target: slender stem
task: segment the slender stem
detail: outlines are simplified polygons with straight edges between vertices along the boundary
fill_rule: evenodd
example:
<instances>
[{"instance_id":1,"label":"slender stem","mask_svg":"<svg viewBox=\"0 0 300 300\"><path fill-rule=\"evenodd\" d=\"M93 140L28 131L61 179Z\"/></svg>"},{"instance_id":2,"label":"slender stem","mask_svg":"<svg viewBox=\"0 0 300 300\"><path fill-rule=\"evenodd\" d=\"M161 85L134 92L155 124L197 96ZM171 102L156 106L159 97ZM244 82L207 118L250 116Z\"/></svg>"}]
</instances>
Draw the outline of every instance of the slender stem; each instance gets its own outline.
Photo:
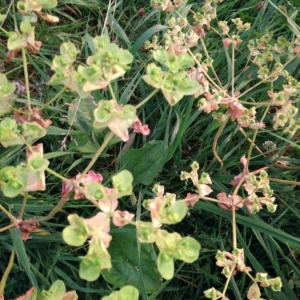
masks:
<instances>
[{"instance_id":1,"label":"slender stem","mask_svg":"<svg viewBox=\"0 0 300 300\"><path fill-rule=\"evenodd\" d=\"M237 242L236 225L236 206L234 203L232 206L232 228L233 238L232 236L233 242L233 249L237 249Z\"/></svg>"},{"instance_id":2,"label":"slender stem","mask_svg":"<svg viewBox=\"0 0 300 300\"><path fill-rule=\"evenodd\" d=\"M271 104L270 100L269 102L258 102L260 103L253 102L249 102L241 100L239 100L239 103L247 105L260 107L263 106L270 106Z\"/></svg>"},{"instance_id":3,"label":"slender stem","mask_svg":"<svg viewBox=\"0 0 300 300\"><path fill-rule=\"evenodd\" d=\"M223 88L216 84L214 81L205 70L201 65L201 64L194 54L192 52L189 48L188 50L189 54L193 57L194 60L201 70L199 71L203 73L208 80L212 86L214 86L217 90L222 91L224 92ZM228 96L225 90L226 97L227 96L231 98L231 97L229 94Z\"/></svg>"},{"instance_id":4,"label":"slender stem","mask_svg":"<svg viewBox=\"0 0 300 300\"><path fill-rule=\"evenodd\" d=\"M230 271L230 273L226 281L225 285L223 289L222 295L225 297L225 294L227 290L230 280L232 276L232 274L235 268L233 265Z\"/></svg>"},{"instance_id":5,"label":"slender stem","mask_svg":"<svg viewBox=\"0 0 300 300\"><path fill-rule=\"evenodd\" d=\"M278 158L279 157L283 156L285 152L289 149L290 145L290 143L288 143L282 151L277 154ZM298 137L300 133L300 129L297 129L296 131L290 140L290 142L292 142Z\"/></svg>"},{"instance_id":6,"label":"slender stem","mask_svg":"<svg viewBox=\"0 0 300 300\"><path fill-rule=\"evenodd\" d=\"M223 162L220 157L219 157L217 152L216 149L217 142L221 134L227 123L229 119L229 117L227 117L225 121L222 123L217 132L214 138L213 145L212 149L214 156L221 165L221 169L223 166Z\"/></svg>"},{"instance_id":7,"label":"slender stem","mask_svg":"<svg viewBox=\"0 0 300 300\"><path fill-rule=\"evenodd\" d=\"M23 201L21 209L19 213L19 217L17 218L22 219L23 215L24 214L27 201L28 197L28 192L25 192L24 195Z\"/></svg>"},{"instance_id":8,"label":"slender stem","mask_svg":"<svg viewBox=\"0 0 300 300\"><path fill-rule=\"evenodd\" d=\"M110 82L108 85L108 87L112 97L117 104L117 100L114 92L112 86Z\"/></svg>"},{"instance_id":9,"label":"slender stem","mask_svg":"<svg viewBox=\"0 0 300 300\"><path fill-rule=\"evenodd\" d=\"M149 94L151 95L149 95L141 102L135 106L136 109L140 108L142 106L150 100L160 89L156 89L154 90Z\"/></svg>"},{"instance_id":10,"label":"slender stem","mask_svg":"<svg viewBox=\"0 0 300 300\"><path fill-rule=\"evenodd\" d=\"M40 111L41 109L41 111L48 106L54 102L66 91L67 87L63 87L56 95L55 97L54 97L46 103L39 108Z\"/></svg>"},{"instance_id":11,"label":"slender stem","mask_svg":"<svg viewBox=\"0 0 300 300\"><path fill-rule=\"evenodd\" d=\"M234 82L235 84L234 79L234 60L235 54L234 49L235 49L232 43L232 63L231 74L232 72L231 78L232 76L231 81L232 97L234 97Z\"/></svg>"},{"instance_id":12,"label":"slender stem","mask_svg":"<svg viewBox=\"0 0 300 300\"><path fill-rule=\"evenodd\" d=\"M15 255L15 251L13 248L10 257L9 262L2 276L0 284L0 296L3 295L6 284L8 277L9 274L13 266Z\"/></svg>"},{"instance_id":13,"label":"slender stem","mask_svg":"<svg viewBox=\"0 0 300 300\"><path fill-rule=\"evenodd\" d=\"M27 108L30 113L32 111L31 106L31 102L29 86L29 79L27 65L26 49L24 48L22 48L22 53L23 65L25 81L26 88L27 102Z\"/></svg>"},{"instance_id":14,"label":"slender stem","mask_svg":"<svg viewBox=\"0 0 300 300\"><path fill-rule=\"evenodd\" d=\"M16 218L8 211L0 204L0 210L6 214L11 220L13 222L17 221L16 220Z\"/></svg>"},{"instance_id":15,"label":"slender stem","mask_svg":"<svg viewBox=\"0 0 300 300\"><path fill-rule=\"evenodd\" d=\"M274 178L268 178L270 181L277 182L285 184L294 185L300 186L300 182L287 180L280 179Z\"/></svg>"},{"instance_id":16,"label":"slender stem","mask_svg":"<svg viewBox=\"0 0 300 300\"><path fill-rule=\"evenodd\" d=\"M15 227L15 224L10 224L4 227L0 228L0 233L12 228Z\"/></svg>"},{"instance_id":17,"label":"slender stem","mask_svg":"<svg viewBox=\"0 0 300 300\"><path fill-rule=\"evenodd\" d=\"M300 167L286 166L280 165L277 161L274 165L275 167L279 169L290 170L300 170Z\"/></svg>"},{"instance_id":18,"label":"slender stem","mask_svg":"<svg viewBox=\"0 0 300 300\"><path fill-rule=\"evenodd\" d=\"M253 143L253 144L255 148L259 153L263 155L263 153L259 147L255 144L253 140L248 137L246 133L241 126L240 128L239 126L239 130L246 139L251 143Z\"/></svg>"},{"instance_id":19,"label":"slender stem","mask_svg":"<svg viewBox=\"0 0 300 300\"><path fill-rule=\"evenodd\" d=\"M250 144L249 150L247 156L247 160L246 164L247 168L249 167L249 163L250 161L253 148L258 132L258 130L257 128L254 132L253 137Z\"/></svg>"},{"instance_id":20,"label":"slender stem","mask_svg":"<svg viewBox=\"0 0 300 300\"><path fill-rule=\"evenodd\" d=\"M223 201L208 197L200 197L201 200L206 200L212 202L223 204L228 205L228 202ZM189 199L190 198L186 198L186 199L181 200L183 201L188 201ZM192 196L190 199L193 199Z\"/></svg>"},{"instance_id":21,"label":"slender stem","mask_svg":"<svg viewBox=\"0 0 300 300\"><path fill-rule=\"evenodd\" d=\"M207 58L210 58L209 54L207 50L206 46L202 37L200 37L200 41L205 54ZM222 84L213 66L214 65L211 65L211 69L220 87L221 88L222 88Z\"/></svg>"},{"instance_id":22,"label":"slender stem","mask_svg":"<svg viewBox=\"0 0 300 300\"><path fill-rule=\"evenodd\" d=\"M255 144L255 142L258 132L258 128L257 128L254 133L252 141L250 145L247 157L247 169L249 166L249 164L251 156L252 151ZM260 121L262 122L267 114L267 113L269 110L270 106L267 106L265 110L263 115Z\"/></svg>"},{"instance_id":23,"label":"slender stem","mask_svg":"<svg viewBox=\"0 0 300 300\"><path fill-rule=\"evenodd\" d=\"M63 181L67 182L72 183L70 179L69 181L69 179L64 177L58 173L47 167L46 170L47 172L62 180Z\"/></svg>"},{"instance_id":24,"label":"slender stem","mask_svg":"<svg viewBox=\"0 0 300 300\"><path fill-rule=\"evenodd\" d=\"M80 183L82 179L93 166L95 162L96 162L98 158L105 149L106 147L109 143L112 138L113 138L114 134L113 132L110 132L108 136L105 139L101 146L97 151L94 156L91 160L88 165L82 173L78 181Z\"/></svg>"},{"instance_id":25,"label":"slender stem","mask_svg":"<svg viewBox=\"0 0 300 300\"><path fill-rule=\"evenodd\" d=\"M39 218L40 219L34 220L24 220L23 222L27 224L43 222L45 222L51 219L56 213L60 211L63 206L66 202L66 200L62 199L60 199L60 200L57 204L47 216Z\"/></svg>"}]
</instances>

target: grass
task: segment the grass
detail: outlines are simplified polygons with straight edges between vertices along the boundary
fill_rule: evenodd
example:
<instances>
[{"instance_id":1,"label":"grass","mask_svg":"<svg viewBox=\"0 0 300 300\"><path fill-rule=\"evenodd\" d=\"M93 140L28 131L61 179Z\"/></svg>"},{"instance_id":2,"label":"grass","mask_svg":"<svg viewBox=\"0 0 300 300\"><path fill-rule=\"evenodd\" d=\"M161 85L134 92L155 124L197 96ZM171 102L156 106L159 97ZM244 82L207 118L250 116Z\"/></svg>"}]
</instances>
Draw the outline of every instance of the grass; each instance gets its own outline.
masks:
<instances>
[{"instance_id":1,"label":"grass","mask_svg":"<svg viewBox=\"0 0 300 300\"><path fill-rule=\"evenodd\" d=\"M166 150L161 170L148 186L140 182L135 185L134 194L137 198L146 199L152 196L151 190L155 182L160 182L168 192L177 194L180 199L194 188L191 184L180 181L180 171L190 171L190 163L198 161L202 170L210 174L214 192L209 196L214 197L220 192L232 193L232 186L228 183L243 170L239 159L248 152L250 144L236 124L230 121L221 133L217 143L217 152L224 162L222 167L212 153L213 142L220 125L211 115L198 110L196 100L188 95L174 107L170 107L159 92L144 106L138 111L139 118L151 128L151 134L147 138L137 134L130 145L112 142L98 160L93 168L103 175L105 184L109 184L111 175L123 167L118 161L126 149L139 149L147 142L163 141ZM53 57L59 54L59 44L68 41L73 42L81 52L76 63L83 63L92 51L88 39L104 32L109 34L111 40L135 54L134 61L125 77L112 84L113 91L121 103L137 104L148 96L153 90L141 78L148 62L153 62L150 51L142 51L141 46L156 33L160 41L167 23L166 14L154 11L147 1L120 0L116 1L72 1L62 0L52 13L60 17L61 22L50 26L44 21L40 21L36 28L36 38L44 43L38 55L27 56L32 104L42 107L60 91L60 86L51 87L45 84L54 73L50 70ZM276 153L280 154L287 146L283 159L295 168L279 168L272 163L272 159L264 149L263 155L253 149L249 167L253 170L267 165L270 178L296 182L289 184L282 182L270 181L278 207L274 215L262 210L258 215L250 215L245 208L237 212L237 244L245 249L246 262L255 272L268 272L271 277L281 276L283 284L283 291L276 293L269 289L262 289L262 297L269 299L300 299L299 237L300 209L299 200L299 136L292 141L279 130L271 129L274 109L264 118L267 128L258 131L255 143L261 148L264 141L271 140L277 145ZM65 244L61 236L61 230L68 224L67 215L76 213L87 219L96 213L95 207L87 200L66 202L62 210L51 219L41 224L41 232L24 243L14 229L0 233L0 274L4 273L13 246L18 257L15 261L5 288L5 299L13 299L25 293L31 286L47 289L57 279L63 280L68 290L75 289L81 299L99 299L117 288L102 278L90 283L81 279L78 274L79 256L86 254L85 246L74 248ZM157 292L147 296L143 293L143 299L204 299L203 292L213 286L222 291L225 279L216 263L215 256L218 249L232 251L232 233L231 214L220 209L214 203L198 202L181 223L166 227L170 231L176 231L183 236L192 235L202 246L199 259L192 264L177 263L175 277L170 281L166 281ZM51 170L70 178L83 171L108 131L95 134L92 130L93 108L87 101L78 98L75 92L68 91L44 111L43 117L53 121L42 141L50 162ZM257 1L242 1L229 0L220 4L218 10L218 20L228 20L239 17L253 25L250 30L244 33L243 42L238 48L234 64L236 89L242 93L257 84L257 78L248 76L257 70L253 65L244 73L244 67L250 64L246 47L249 40L269 31L273 31L275 37L283 36L290 40L294 38L293 23L300 23L295 0L286 5L286 1L264 1L265 10L257 8ZM45 216L57 204L61 191L61 180L47 173L47 192L33 194L35 199L29 199L25 211L24 218ZM214 67L222 84L229 89L232 77L230 53L224 50L220 37L211 30L204 39L210 56L214 59ZM5 33L0 32L0 67L10 80L24 82L21 55L8 62L4 61L7 53ZM0 147L0 168L25 161L24 146L15 146L7 148ZM246 292L250 284L245 274L239 273L230 281L227 295L231 299L246 299ZM264 84L248 92L242 100L256 103L266 101L270 84ZM0 13L9 13L4 25L6 30L14 30L15 10L5 1L1 1ZM10 200L1 195L0 204L9 209L16 216L22 205L22 195ZM133 205L128 197L121 201L121 207L135 213L140 209L143 219L145 215L142 207ZM299 58L288 65L287 69L299 80ZM109 91L93 91L94 100L110 99ZM201 9L197 1L185 1L195 13ZM9 219L0 211L0 229L9 223ZM22 94L16 98L17 106L24 104L26 96ZM283 4L287 10L287 17L278 10ZM192 52L203 52L203 47L200 43ZM253 131L246 130L246 137L253 138ZM257 117L262 118L264 110L260 108ZM274 82L275 87L282 85L280 79ZM143 17L139 12L140 7L146 11ZM65 150L61 151L62 143L66 144ZM216 22L212 22L212 27L217 28Z\"/></svg>"}]
</instances>

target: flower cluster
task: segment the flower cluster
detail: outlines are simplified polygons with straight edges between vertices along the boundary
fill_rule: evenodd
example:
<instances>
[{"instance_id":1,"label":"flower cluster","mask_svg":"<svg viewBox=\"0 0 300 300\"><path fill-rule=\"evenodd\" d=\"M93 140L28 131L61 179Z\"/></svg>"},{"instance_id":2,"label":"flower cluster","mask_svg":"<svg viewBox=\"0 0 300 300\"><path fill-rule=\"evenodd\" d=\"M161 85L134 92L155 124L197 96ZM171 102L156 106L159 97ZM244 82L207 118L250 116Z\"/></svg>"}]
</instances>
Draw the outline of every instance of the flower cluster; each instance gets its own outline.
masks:
<instances>
[{"instance_id":1,"label":"flower cluster","mask_svg":"<svg viewBox=\"0 0 300 300\"><path fill-rule=\"evenodd\" d=\"M233 249L232 253L225 251L218 251L216 255L216 265L223 268L222 274L227 278L229 278L237 272L235 271L244 272L250 277L251 268L246 266L244 263L244 249ZM262 287L271 287L275 291L280 291L282 286L281 279L278 277L270 279L267 278L267 273L257 273L255 278L253 279L253 283L249 289L247 295L247 299L251 300L255 300L259 299L264 300L260 297L261 295L259 285ZM205 297L211 299L216 299L220 298L224 300L230 300L219 291L212 287L211 289L204 291Z\"/></svg>"},{"instance_id":2,"label":"flower cluster","mask_svg":"<svg viewBox=\"0 0 300 300\"><path fill-rule=\"evenodd\" d=\"M171 233L159 228L164 224L175 224L181 221L185 216L188 209L185 201L176 201L176 195L167 193L164 196L164 187L160 185L156 184L153 189L156 196L154 199L145 200L143 204L146 209L150 212L151 218L151 222L137 221L136 223L139 239L143 243L155 243L159 250L159 255L157 261L158 270L164 279L171 279L174 275L174 260L181 260L188 263L194 262L198 257L200 249L200 244L194 239L190 237L181 237L177 232Z\"/></svg>"},{"instance_id":3,"label":"flower cluster","mask_svg":"<svg viewBox=\"0 0 300 300\"><path fill-rule=\"evenodd\" d=\"M100 275L102 269L111 269L111 263L110 256L107 250L112 238L110 234L110 217L116 226L123 226L131 222L135 216L126 211L122 211L116 210L119 203L117 199L132 193L132 184L133 178L130 172L125 169L112 177L112 182L113 188L104 187L101 183L103 179L102 174L97 174L91 170L87 174L83 176L79 174L69 182L63 182L62 195L63 199L68 200L69 194L74 190L75 194L74 198L79 199L86 198L96 203L100 211L94 217L87 219L80 217L76 214L72 214L67 217L70 224L63 231L63 238L67 244L74 246L80 246L84 244L89 237L89 249L87 255L81 258L79 273L80 277L89 281L96 280Z\"/></svg>"},{"instance_id":4,"label":"flower cluster","mask_svg":"<svg viewBox=\"0 0 300 300\"><path fill-rule=\"evenodd\" d=\"M79 52L73 43L69 42L63 43L60 48L61 55L55 56L51 68L55 71L48 84L51 85L56 85L61 84L78 93L80 97L85 98L89 96L91 91L101 89L105 89L111 81L123 76L128 68L128 65L132 62L133 57L129 51L118 47L116 44L112 43L107 35L100 36L96 36L93 40L93 54L87 58L87 66L79 65L76 71L73 65Z\"/></svg>"}]
</instances>

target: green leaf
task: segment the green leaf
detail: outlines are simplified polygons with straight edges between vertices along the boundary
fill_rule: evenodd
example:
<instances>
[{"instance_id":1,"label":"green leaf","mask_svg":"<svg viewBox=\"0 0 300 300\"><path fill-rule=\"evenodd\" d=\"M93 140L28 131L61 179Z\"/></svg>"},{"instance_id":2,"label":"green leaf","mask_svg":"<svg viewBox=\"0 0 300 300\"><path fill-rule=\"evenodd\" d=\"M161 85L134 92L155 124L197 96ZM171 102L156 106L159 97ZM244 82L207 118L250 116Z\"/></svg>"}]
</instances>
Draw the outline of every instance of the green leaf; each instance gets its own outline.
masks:
<instances>
[{"instance_id":1,"label":"green leaf","mask_svg":"<svg viewBox=\"0 0 300 300\"><path fill-rule=\"evenodd\" d=\"M115 116L115 107L113 103L113 102L106 100L100 100L97 107L94 111L94 116L95 120L92 127L97 128L97 129L106 127Z\"/></svg>"},{"instance_id":2,"label":"green leaf","mask_svg":"<svg viewBox=\"0 0 300 300\"><path fill-rule=\"evenodd\" d=\"M82 260L80 264L79 273L80 278L89 281L94 281L98 279L100 275L101 271L101 270L98 264L93 263L94 259L90 256L86 256L85 259Z\"/></svg>"},{"instance_id":3,"label":"green leaf","mask_svg":"<svg viewBox=\"0 0 300 300\"><path fill-rule=\"evenodd\" d=\"M187 205L182 201L176 201L176 202L169 206L167 206L163 209L159 211L159 215L163 224L175 224L181 221L185 216L188 210Z\"/></svg>"},{"instance_id":4,"label":"green leaf","mask_svg":"<svg viewBox=\"0 0 300 300\"><path fill-rule=\"evenodd\" d=\"M152 293L157 290L158 290L161 284L160 277L155 265L156 257L152 244L141 244L140 255L140 259L139 259L136 234L136 228L130 225L128 225L122 228L111 231L112 241L109 246L108 250L112 258L112 268L108 271L103 269L102 274L105 280L117 287L121 287L125 285L131 285L137 288L140 292L145 288L148 293Z\"/></svg>"},{"instance_id":5,"label":"green leaf","mask_svg":"<svg viewBox=\"0 0 300 300\"><path fill-rule=\"evenodd\" d=\"M116 291L112 292L109 296L104 296L106 297L101 298L101 300L138 300L139 296L139 292L138 291L135 287L128 285L121 288L120 291Z\"/></svg>"},{"instance_id":6,"label":"green leaf","mask_svg":"<svg viewBox=\"0 0 300 300\"><path fill-rule=\"evenodd\" d=\"M46 130L37 123L35 122L26 122L22 124L23 134L23 135L27 141L31 141L30 142L38 139L46 135Z\"/></svg>"},{"instance_id":7,"label":"green leaf","mask_svg":"<svg viewBox=\"0 0 300 300\"><path fill-rule=\"evenodd\" d=\"M7 45L8 50L16 50L22 48L24 46L23 43L21 36L17 33L15 32L11 32L10 31L8 40Z\"/></svg>"},{"instance_id":8,"label":"green leaf","mask_svg":"<svg viewBox=\"0 0 300 300\"><path fill-rule=\"evenodd\" d=\"M51 294L51 297L50 295L49 300L53 300L62 299L66 291L66 288L64 282L60 280L56 280L51 286L49 290L49 294Z\"/></svg>"},{"instance_id":9,"label":"green leaf","mask_svg":"<svg viewBox=\"0 0 300 300\"><path fill-rule=\"evenodd\" d=\"M9 146L17 145L21 145L25 143L24 142L17 127L17 124L15 120L10 118L5 118L1 121L0 126L0 141L5 148Z\"/></svg>"},{"instance_id":10,"label":"green leaf","mask_svg":"<svg viewBox=\"0 0 300 300\"><path fill-rule=\"evenodd\" d=\"M158 256L157 262L157 266L160 274L161 274L164 279L169 280L173 278L174 274L174 259L166 253L164 252L160 252Z\"/></svg>"},{"instance_id":11,"label":"green leaf","mask_svg":"<svg viewBox=\"0 0 300 300\"><path fill-rule=\"evenodd\" d=\"M84 188L84 193L87 199L95 201L101 199L104 195L104 186L97 182L90 182L86 184Z\"/></svg>"},{"instance_id":12,"label":"green leaf","mask_svg":"<svg viewBox=\"0 0 300 300\"><path fill-rule=\"evenodd\" d=\"M140 149L135 149L126 151L120 160L120 168L129 170L133 176L134 180L133 185L135 185L138 183L142 183L146 185L150 185L158 174L162 169L165 162L165 149L163 141L152 141L147 143Z\"/></svg>"},{"instance_id":13,"label":"green leaf","mask_svg":"<svg viewBox=\"0 0 300 300\"><path fill-rule=\"evenodd\" d=\"M124 196L128 196L132 194L132 187L133 177L131 173L127 170L122 170L122 171L112 177L113 186L117 191L117 198L123 197Z\"/></svg>"},{"instance_id":14,"label":"green leaf","mask_svg":"<svg viewBox=\"0 0 300 300\"><path fill-rule=\"evenodd\" d=\"M57 0L35 0L35 2L37 2L40 6L41 4L42 8L47 9L55 8L56 7L58 3Z\"/></svg>"},{"instance_id":15,"label":"green leaf","mask_svg":"<svg viewBox=\"0 0 300 300\"><path fill-rule=\"evenodd\" d=\"M23 167L19 165L20 166L14 167L12 166L8 166L0 170L1 189L3 193L6 197L11 198L16 197L20 192L24 190L27 184L28 178L28 174L26 168Z\"/></svg>"},{"instance_id":16,"label":"green leaf","mask_svg":"<svg viewBox=\"0 0 300 300\"><path fill-rule=\"evenodd\" d=\"M177 246L177 250L174 254L174 258L179 259L187 263L191 263L197 260L199 256L199 252L201 247L199 243L193 238L189 237L185 237L178 241Z\"/></svg>"},{"instance_id":17,"label":"green leaf","mask_svg":"<svg viewBox=\"0 0 300 300\"><path fill-rule=\"evenodd\" d=\"M75 246L80 246L84 244L88 236L87 235L87 231L85 225L84 219L75 214L72 214L68 216L68 220L70 224L70 225L63 229L62 236L64 240L68 245Z\"/></svg>"}]
</instances>

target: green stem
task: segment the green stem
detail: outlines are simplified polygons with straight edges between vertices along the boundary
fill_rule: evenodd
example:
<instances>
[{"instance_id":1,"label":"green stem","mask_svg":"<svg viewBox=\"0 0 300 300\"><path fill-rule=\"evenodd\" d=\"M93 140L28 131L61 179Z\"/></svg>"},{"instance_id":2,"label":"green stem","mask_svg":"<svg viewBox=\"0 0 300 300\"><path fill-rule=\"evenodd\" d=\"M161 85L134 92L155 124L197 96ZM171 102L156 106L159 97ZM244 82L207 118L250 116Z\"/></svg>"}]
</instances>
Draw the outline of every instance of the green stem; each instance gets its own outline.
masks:
<instances>
[{"instance_id":1,"label":"green stem","mask_svg":"<svg viewBox=\"0 0 300 300\"><path fill-rule=\"evenodd\" d=\"M110 132L108 136L105 139L101 146L97 151L94 156L91 160L88 165L82 173L78 181L80 183L83 178L87 173L93 166L95 162L96 162L98 158L105 149L109 143L112 138L113 138L114 134L113 132Z\"/></svg>"},{"instance_id":2,"label":"green stem","mask_svg":"<svg viewBox=\"0 0 300 300\"><path fill-rule=\"evenodd\" d=\"M19 213L19 217L17 218L22 219L23 215L24 214L27 201L28 197L28 192L25 192L22 205L21 209Z\"/></svg>"},{"instance_id":3,"label":"green stem","mask_svg":"<svg viewBox=\"0 0 300 300\"><path fill-rule=\"evenodd\" d=\"M15 250L13 249L10 256L9 262L5 270L1 279L0 286L0 296L3 295L6 284L8 277L9 274L13 266L15 255Z\"/></svg>"},{"instance_id":4,"label":"green stem","mask_svg":"<svg viewBox=\"0 0 300 300\"><path fill-rule=\"evenodd\" d=\"M4 227L0 228L0 233L12 228L15 227L15 224L10 224Z\"/></svg>"},{"instance_id":5,"label":"green stem","mask_svg":"<svg viewBox=\"0 0 300 300\"><path fill-rule=\"evenodd\" d=\"M135 106L136 109L140 108L142 106L150 100L160 89L156 89L154 90L149 94L151 95L149 95L141 102Z\"/></svg>"},{"instance_id":6,"label":"green stem","mask_svg":"<svg viewBox=\"0 0 300 300\"><path fill-rule=\"evenodd\" d=\"M222 295L225 297L226 292L228 288L229 283L232 276L232 274L235 268L233 265L232 268L228 277L226 281L225 285L223 289Z\"/></svg>"},{"instance_id":7,"label":"green stem","mask_svg":"<svg viewBox=\"0 0 300 300\"><path fill-rule=\"evenodd\" d=\"M277 182L285 184L294 185L300 186L300 182L287 180L280 179L274 178L268 178L270 181Z\"/></svg>"},{"instance_id":8,"label":"green stem","mask_svg":"<svg viewBox=\"0 0 300 300\"><path fill-rule=\"evenodd\" d=\"M47 167L45 170L49 173L58 178L62 180L63 181L67 182L72 183L70 180L64 177L58 173Z\"/></svg>"},{"instance_id":9,"label":"green stem","mask_svg":"<svg viewBox=\"0 0 300 300\"><path fill-rule=\"evenodd\" d=\"M191 55L196 63L200 69L200 72L204 74L206 78L210 83L213 87L214 86L217 90L225 92L225 95L231 98L231 96L226 93L226 91L223 90L222 86L217 85L214 81L205 70L201 65L201 64L194 54L192 52L189 48L188 50L189 54Z\"/></svg>"},{"instance_id":10,"label":"green stem","mask_svg":"<svg viewBox=\"0 0 300 300\"><path fill-rule=\"evenodd\" d=\"M39 108L40 111L41 109L41 111L48 106L54 102L66 91L67 87L63 87L56 95L55 97L54 97L46 103Z\"/></svg>"},{"instance_id":11,"label":"green stem","mask_svg":"<svg viewBox=\"0 0 300 300\"><path fill-rule=\"evenodd\" d=\"M22 48L22 53L23 65L25 81L26 88L27 102L27 108L30 113L32 111L31 106L31 102L29 86L29 79L27 65L26 49L24 48Z\"/></svg>"},{"instance_id":12,"label":"green stem","mask_svg":"<svg viewBox=\"0 0 300 300\"><path fill-rule=\"evenodd\" d=\"M60 200L57 204L47 216L39 218L40 219L34 220L24 220L23 222L27 224L36 223L45 222L51 219L55 214L61 210L63 206L66 202L66 200L62 199L60 199Z\"/></svg>"},{"instance_id":13,"label":"green stem","mask_svg":"<svg viewBox=\"0 0 300 300\"><path fill-rule=\"evenodd\" d=\"M108 86L110 92L112 97L117 104L117 100L115 94L111 85L111 83L109 83Z\"/></svg>"},{"instance_id":14,"label":"green stem","mask_svg":"<svg viewBox=\"0 0 300 300\"><path fill-rule=\"evenodd\" d=\"M232 97L234 97L234 58L235 56L234 47L232 43L232 63L231 74L232 72L231 78L232 76L231 81L231 83L232 87L231 85L232 91Z\"/></svg>"},{"instance_id":15,"label":"green stem","mask_svg":"<svg viewBox=\"0 0 300 300\"><path fill-rule=\"evenodd\" d=\"M254 133L249 149L247 157L247 168L249 167L249 163L251 158L251 154L254 146L255 145L255 141L258 133L258 128L257 128ZM260 121L262 122L267 114L269 110L270 106L267 106L265 110L263 115Z\"/></svg>"},{"instance_id":16,"label":"green stem","mask_svg":"<svg viewBox=\"0 0 300 300\"><path fill-rule=\"evenodd\" d=\"M210 58L210 56L207 50L206 46L202 37L200 37L200 41L205 54L207 58ZM216 79L218 83L220 88L222 88L222 84L212 64L211 66L211 70L216 78Z\"/></svg>"},{"instance_id":17,"label":"green stem","mask_svg":"<svg viewBox=\"0 0 300 300\"><path fill-rule=\"evenodd\" d=\"M8 211L0 204L0 210L6 214L11 220L13 222L17 221L16 220L16 218Z\"/></svg>"},{"instance_id":18,"label":"green stem","mask_svg":"<svg viewBox=\"0 0 300 300\"><path fill-rule=\"evenodd\" d=\"M233 238L232 236L233 242L233 249L237 249L237 241L236 224L236 205L233 204L232 207L232 228Z\"/></svg>"},{"instance_id":19,"label":"green stem","mask_svg":"<svg viewBox=\"0 0 300 300\"><path fill-rule=\"evenodd\" d=\"M217 132L214 138L213 144L212 151L214 155L214 156L221 165L221 169L223 166L223 162L221 158L219 157L217 152L216 149L217 142L221 134L227 123L229 119L229 117L227 117L227 119L222 123Z\"/></svg>"}]
</instances>

